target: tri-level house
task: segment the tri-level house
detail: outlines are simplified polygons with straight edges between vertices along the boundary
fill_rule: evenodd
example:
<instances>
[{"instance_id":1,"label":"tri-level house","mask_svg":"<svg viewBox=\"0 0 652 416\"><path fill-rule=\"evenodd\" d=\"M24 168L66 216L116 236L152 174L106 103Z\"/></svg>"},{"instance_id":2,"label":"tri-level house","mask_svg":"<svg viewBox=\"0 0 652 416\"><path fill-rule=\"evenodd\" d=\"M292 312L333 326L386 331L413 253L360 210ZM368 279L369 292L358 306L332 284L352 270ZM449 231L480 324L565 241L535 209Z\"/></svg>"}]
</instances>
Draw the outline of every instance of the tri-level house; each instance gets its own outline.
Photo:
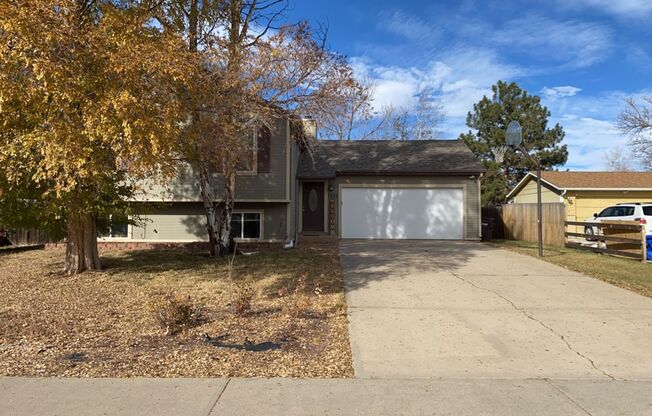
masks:
<instances>
[{"instance_id":1,"label":"tri-level house","mask_svg":"<svg viewBox=\"0 0 652 416\"><path fill-rule=\"evenodd\" d=\"M482 165L463 142L456 140L390 141L313 141L310 151L302 151L293 138L289 120L281 119L271 134L255 134L251 159L238 175L236 182L236 201L232 224L235 241L277 244L289 240L301 241L302 236L327 236L356 239L479 239L481 235L480 212L480 178L484 171ZM166 186L145 183L135 202L140 220L138 225L113 226L106 240L132 242L163 243L178 243L207 241L204 212L197 182L191 171L181 171L176 180ZM223 181L216 177L217 195L223 187Z\"/></svg>"}]
</instances>

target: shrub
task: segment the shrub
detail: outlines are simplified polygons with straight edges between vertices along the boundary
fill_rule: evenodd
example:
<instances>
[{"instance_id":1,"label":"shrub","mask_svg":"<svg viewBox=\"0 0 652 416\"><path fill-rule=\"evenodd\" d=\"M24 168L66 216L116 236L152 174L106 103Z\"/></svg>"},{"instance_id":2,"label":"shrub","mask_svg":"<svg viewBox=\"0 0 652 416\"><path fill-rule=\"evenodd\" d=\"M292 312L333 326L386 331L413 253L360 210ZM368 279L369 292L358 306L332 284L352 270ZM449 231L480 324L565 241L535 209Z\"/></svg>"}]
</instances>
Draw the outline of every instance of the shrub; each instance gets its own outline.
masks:
<instances>
[{"instance_id":1,"label":"shrub","mask_svg":"<svg viewBox=\"0 0 652 416\"><path fill-rule=\"evenodd\" d=\"M278 292L279 296L285 300L282 309L285 314L291 317L303 317L310 308L312 303L312 300L310 296L306 291L307 285L305 276L300 276L294 288L291 290L289 286L281 289ZM318 297L321 293L321 289L315 288L314 292Z\"/></svg>"},{"instance_id":2,"label":"shrub","mask_svg":"<svg viewBox=\"0 0 652 416\"><path fill-rule=\"evenodd\" d=\"M251 310L252 301L254 297L254 291L253 287L249 284L245 282L233 283L233 290L231 298L231 307L233 311L236 315L243 315Z\"/></svg>"},{"instance_id":3,"label":"shrub","mask_svg":"<svg viewBox=\"0 0 652 416\"><path fill-rule=\"evenodd\" d=\"M203 313L203 308L194 304L189 296L182 296L172 293L168 293L158 297L151 302L150 307L159 325L164 329L166 335L173 335L196 324L202 319Z\"/></svg>"}]
</instances>

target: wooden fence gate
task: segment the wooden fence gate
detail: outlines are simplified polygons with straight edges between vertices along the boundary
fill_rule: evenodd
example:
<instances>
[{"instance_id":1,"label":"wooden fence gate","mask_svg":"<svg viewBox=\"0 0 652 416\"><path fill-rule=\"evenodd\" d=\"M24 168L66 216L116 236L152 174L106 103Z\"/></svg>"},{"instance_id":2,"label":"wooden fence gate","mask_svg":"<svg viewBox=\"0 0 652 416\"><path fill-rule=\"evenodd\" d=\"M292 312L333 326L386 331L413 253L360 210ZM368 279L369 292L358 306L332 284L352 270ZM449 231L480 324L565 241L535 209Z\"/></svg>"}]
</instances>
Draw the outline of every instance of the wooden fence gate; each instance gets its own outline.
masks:
<instances>
[{"instance_id":1,"label":"wooden fence gate","mask_svg":"<svg viewBox=\"0 0 652 416\"><path fill-rule=\"evenodd\" d=\"M537 224L537 204L531 204L506 204L496 210L498 217L494 220L502 224L503 238L511 240L534 241L538 241ZM566 219L565 205L562 203L543 203L542 208L543 230L543 241L545 245L549 245L563 247L565 242L564 233L564 223ZM487 210L487 214L493 213L493 211Z\"/></svg>"}]
</instances>

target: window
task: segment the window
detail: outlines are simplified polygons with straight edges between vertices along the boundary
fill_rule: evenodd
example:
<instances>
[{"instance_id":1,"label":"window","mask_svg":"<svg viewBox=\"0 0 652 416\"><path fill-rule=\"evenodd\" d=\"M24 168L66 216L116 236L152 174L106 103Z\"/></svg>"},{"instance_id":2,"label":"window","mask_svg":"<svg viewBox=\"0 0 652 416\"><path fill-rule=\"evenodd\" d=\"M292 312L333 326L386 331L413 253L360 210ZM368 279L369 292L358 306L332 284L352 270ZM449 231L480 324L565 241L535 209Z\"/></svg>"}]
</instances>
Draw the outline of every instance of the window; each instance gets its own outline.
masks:
<instances>
[{"instance_id":1,"label":"window","mask_svg":"<svg viewBox=\"0 0 652 416\"><path fill-rule=\"evenodd\" d=\"M256 144L257 129L253 128L249 134L243 138L244 154L245 155L242 160L239 161L236 169L238 173L256 173L256 157L257 153Z\"/></svg>"},{"instance_id":2,"label":"window","mask_svg":"<svg viewBox=\"0 0 652 416\"><path fill-rule=\"evenodd\" d=\"M111 223L109 229L109 237L114 238L127 238L128 236L128 224L126 223Z\"/></svg>"},{"instance_id":3,"label":"window","mask_svg":"<svg viewBox=\"0 0 652 416\"><path fill-rule=\"evenodd\" d=\"M622 214L619 216L633 216L634 214L634 207L621 207L622 209Z\"/></svg>"},{"instance_id":4,"label":"window","mask_svg":"<svg viewBox=\"0 0 652 416\"><path fill-rule=\"evenodd\" d=\"M647 206L643 207L643 212L645 216L652 216L652 206Z\"/></svg>"},{"instance_id":5,"label":"window","mask_svg":"<svg viewBox=\"0 0 652 416\"><path fill-rule=\"evenodd\" d=\"M630 216L634 215L634 207L622 206L616 206L607 208L600 213L599 217L619 217Z\"/></svg>"},{"instance_id":6,"label":"window","mask_svg":"<svg viewBox=\"0 0 652 416\"><path fill-rule=\"evenodd\" d=\"M599 217L613 217L617 216L617 212L616 211L617 207L609 207L600 212Z\"/></svg>"},{"instance_id":7,"label":"window","mask_svg":"<svg viewBox=\"0 0 652 416\"><path fill-rule=\"evenodd\" d=\"M238 212L232 214L231 226L232 228L232 235L234 238L249 239L259 239L261 236L261 214L254 212Z\"/></svg>"},{"instance_id":8,"label":"window","mask_svg":"<svg viewBox=\"0 0 652 416\"><path fill-rule=\"evenodd\" d=\"M128 230L129 226L128 224L128 220L125 216L110 215L108 224L104 225L99 233L100 237L107 238L128 238L129 235Z\"/></svg>"}]
</instances>

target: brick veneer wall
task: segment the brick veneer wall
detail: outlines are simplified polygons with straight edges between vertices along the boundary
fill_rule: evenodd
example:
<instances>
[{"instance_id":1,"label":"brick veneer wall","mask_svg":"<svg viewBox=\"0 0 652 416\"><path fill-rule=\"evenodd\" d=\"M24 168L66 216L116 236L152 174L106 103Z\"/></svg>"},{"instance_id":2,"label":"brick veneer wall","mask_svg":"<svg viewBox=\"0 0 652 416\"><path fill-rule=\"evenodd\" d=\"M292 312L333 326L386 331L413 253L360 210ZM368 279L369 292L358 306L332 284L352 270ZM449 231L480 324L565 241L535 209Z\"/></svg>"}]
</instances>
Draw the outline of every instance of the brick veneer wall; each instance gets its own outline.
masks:
<instances>
[{"instance_id":1,"label":"brick veneer wall","mask_svg":"<svg viewBox=\"0 0 652 416\"><path fill-rule=\"evenodd\" d=\"M154 242L131 242L127 241L121 242L112 242L100 241L97 248L101 251L114 251L137 250L177 250L200 251L209 251L209 246L207 242L172 243ZM272 251L279 250L283 247L281 243L272 243L262 242L260 243L238 243L237 248L242 251ZM45 245L45 249L50 249L65 248L66 243L50 243Z\"/></svg>"}]
</instances>

